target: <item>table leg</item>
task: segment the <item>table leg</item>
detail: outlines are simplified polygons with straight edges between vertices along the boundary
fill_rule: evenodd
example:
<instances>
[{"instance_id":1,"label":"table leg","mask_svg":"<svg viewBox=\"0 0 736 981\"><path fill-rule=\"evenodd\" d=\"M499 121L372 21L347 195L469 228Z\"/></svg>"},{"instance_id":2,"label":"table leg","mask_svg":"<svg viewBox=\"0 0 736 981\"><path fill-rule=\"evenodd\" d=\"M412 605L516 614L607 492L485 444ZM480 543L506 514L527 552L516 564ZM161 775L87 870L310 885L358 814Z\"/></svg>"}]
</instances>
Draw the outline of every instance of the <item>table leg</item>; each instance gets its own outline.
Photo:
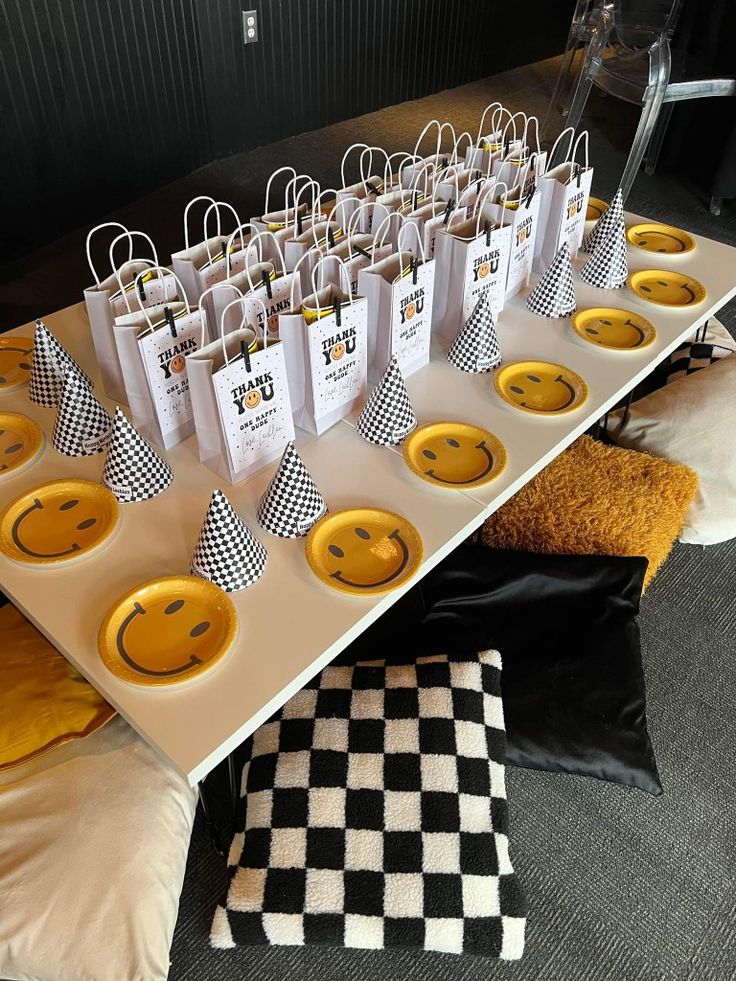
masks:
<instances>
[{"instance_id":1,"label":"table leg","mask_svg":"<svg viewBox=\"0 0 736 981\"><path fill-rule=\"evenodd\" d=\"M198 783L199 798L206 827L213 848L218 855L223 856L225 853L220 830L213 819L210 803L205 789L204 780Z\"/></svg>"},{"instance_id":2,"label":"table leg","mask_svg":"<svg viewBox=\"0 0 736 981\"><path fill-rule=\"evenodd\" d=\"M240 796L238 782L238 776L236 770L235 752L231 752L228 758L228 764L229 784L231 808L231 813L234 825L237 826L237 813Z\"/></svg>"}]
</instances>

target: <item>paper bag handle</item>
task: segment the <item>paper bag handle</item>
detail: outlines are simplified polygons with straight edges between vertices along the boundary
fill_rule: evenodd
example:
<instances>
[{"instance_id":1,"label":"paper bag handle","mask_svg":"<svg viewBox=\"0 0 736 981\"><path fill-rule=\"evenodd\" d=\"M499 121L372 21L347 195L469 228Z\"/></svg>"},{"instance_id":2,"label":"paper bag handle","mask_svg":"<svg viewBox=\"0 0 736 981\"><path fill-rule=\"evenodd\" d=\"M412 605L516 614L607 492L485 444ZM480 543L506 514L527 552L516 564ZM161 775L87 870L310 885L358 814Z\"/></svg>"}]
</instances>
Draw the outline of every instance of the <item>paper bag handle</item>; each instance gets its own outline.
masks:
<instances>
[{"instance_id":1,"label":"paper bag handle","mask_svg":"<svg viewBox=\"0 0 736 981\"><path fill-rule=\"evenodd\" d=\"M153 330L154 326L147 310L143 305L138 292L139 281L144 274L151 271L155 271L172 276L176 282L179 293L184 303L187 315L191 313L191 308L183 286L179 278L172 272L165 267L161 266L154 266L147 270L143 270L137 274L134 281L135 287L133 291L135 295L141 311L150 328ZM172 335L176 337L175 331L172 327ZM165 296L162 303L166 304Z\"/></svg>"},{"instance_id":2,"label":"paper bag handle","mask_svg":"<svg viewBox=\"0 0 736 981\"><path fill-rule=\"evenodd\" d=\"M351 215L348 221L348 225L346 231L349 250L349 258L353 258L354 254L352 250L352 237L356 232L356 227L357 223L356 216L358 216L361 211L371 209L374 207L373 202L362 202L354 211Z\"/></svg>"},{"instance_id":3,"label":"paper bag handle","mask_svg":"<svg viewBox=\"0 0 736 981\"><path fill-rule=\"evenodd\" d=\"M214 284L204 290L199 299L198 304L198 309L202 317L202 327L200 341L200 348L205 347L205 336L206 312L203 305L203 299L209 294L222 289L230 289L236 292L240 298L243 296L242 291L233 283L226 280Z\"/></svg>"},{"instance_id":4,"label":"paper bag handle","mask_svg":"<svg viewBox=\"0 0 736 981\"><path fill-rule=\"evenodd\" d=\"M319 268L322 277L322 267L326 261L336 261L339 265L341 272L341 277L344 275L347 287L346 291L349 297L349 301L352 306L354 299L352 294L349 276L343 260L337 256L322 256L314 266L311 275L311 279L312 291L316 298L318 317L321 313L318 296L319 290L324 287L324 282L323 277L321 280L322 284L318 289L315 277Z\"/></svg>"},{"instance_id":5,"label":"paper bag handle","mask_svg":"<svg viewBox=\"0 0 736 981\"><path fill-rule=\"evenodd\" d=\"M264 216L270 212L270 196L272 184L275 178L280 174L286 172L290 173L292 176L292 180L296 178L297 174L295 168L288 166L283 166L276 169L270 176L267 182L266 186L264 206ZM286 192L291 182L287 182L285 190L285 195L286 197Z\"/></svg>"},{"instance_id":6,"label":"paper bag handle","mask_svg":"<svg viewBox=\"0 0 736 981\"><path fill-rule=\"evenodd\" d=\"M475 238L478 238L481 233L480 228L480 221L483 216L481 202L485 203L485 199L491 196L496 197L496 189L500 187L504 188L505 194L508 194L508 186L506 182L498 181L492 184L488 183L482 188L474 205L474 213L476 216L476 223ZM503 210L502 217L498 227L502 227L509 222L504 222L503 217ZM493 229L488 229L487 234L489 239Z\"/></svg>"},{"instance_id":7,"label":"paper bag handle","mask_svg":"<svg viewBox=\"0 0 736 981\"><path fill-rule=\"evenodd\" d=\"M393 187L392 179L393 173L391 161L395 158L399 158L401 162L399 165L398 176L400 177L402 164L408 159L414 163L422 158L413 156L405 151L397 151L390 155L387 155L386 163L384 167L383 177L384 189L387 190Z\"/></svg>"},{"instance_id":8,"label":"paper bag handle","mask_svg":"<svg viewBox=\"0 0 736 981\"><path fill-rule=\"evenodd\" d=\"M223 354L224 366L228 366L232 360L237 360L238 354L232 359L228 358L225 340L224 325L226 315L230 308L236 306L241 305L242 317L240 329L247 327L245 310L242 305L246 301L254 302L262 306L264 317L264 327L262 337L264 351L268 346L268 319L266 307L262 300L258 297L246 296L241 295L226 305L221 314L219 327L220 333L220 338ZM246 349L243 354L246 370L249 374L251 370L250 357ZM257 337L257 333L254 328Z\"/></svg>"},{"instance_id":9,"label":"paper bag handle","mask_svg":"<svg viewBox=\"0 0 736 981\"><path fill-rule=\"evenodd\" d=\"M295 264L292 273L292 280L290 290L290 310L293 311L295 298L294 293L295 287L299 281L297 274L300 266L304 261L312 259L315 252L319 253L320 258L324 258L324 253L320 247L315 247L304 253Z\"/></svg>"},{"instance_id":10,"label":"paper bag handle","mask_svg":"<svg viewBox=\"0 0 736 981\"><path fill-rule=\"evenodd\" d=\"M221 207L229 209L235 218L236 230L240 231L241 250L245 248L240 218L233 206L226 202L220 201L213 201L206 209L203 221L203 226L204 242L210 263L214 261L210 248L209 238L207 232L207 225L210 212L214 209L216 216L216 234L218 238L222 236L222 224L220 210ZM226 268L229 273L230 263L230 253L229 248L224 250L224 256L226 260Z\"/></svg>"},{"instance_id":11,"label":"paper bag handle","mask_svg":"<svg viewBox=\"0 0 736 981\"><path fill-rule=\"evenodd\" d=\"M274 270L278 276L285 274L285 261L283 253L274 233L269 231L261 231L253 235L250 240L251 247L258 241L259 253L259 261L263 262L261 247L261 239L270 236L273 240L280 264L279 268ZM246 277L250 287L250 292L256 288L253 283L250 273L250 267L246 262L245 269Z\"/></svg>"},{"instance_id":12,"label":"paper bag handle","mask_svg":"<svg viewBox=\"0 0 736 981\"><path fill-rule=\"evenodd\" d=\"M391 220L396 216L399 220L402 228L406 217L399 212L393 212L385 216L378 229L374 234L374 247L385 245L385 238L390 226Z\"/></svg>"},{"instance_id":13,"label":"paper bag handle","mask_svg":"<svg viewBox=\"0 0 736 981\"><path fill-rule=\"evenodd\" d=\"M91 242L93 235L105 228L112 227L123 229L123 233L128 233L127 227L119 222L112 221L99 224L91 229L86 238L86 256L90 270L94 278L95 283L99 288L101 281L93 264L91 254ZM133 259L133 244L131 239L129 239L129 250L128 263ZM111 262L111 271L114 273L115 269ZM122 236L117 236L115 240L116 241Z\"/></svg>"},{"instance_id":14,"label":"paper bag handle","mask_svg":"<svg viewBox=\"0 0 736 981\"><path fill-rule=\"evenodd\" d=\"M551 149L547 159L548 161L546 170L548 171L552 169L555 156L558 151L562 141L567 140L567 149L564 160L560 162L566 162L569 158L575 136L575 132L574 127L570 126L564 129L559 135L555 141Z\"/></svg>"},{"instance_id":15,"label":"paper bag handle","mask_svg":"<svg viewBox=\"0 0 736 981\"><path fill-rule=\"evenodd\" d=\"M504 109L502 103L498 102L494 102L486 106L481 117L479 124L477 136L475 141L475 145L479 145L483 136L483 129L488 113L493 111L493 115L491 117L491 123L492 129L495 125L494 121L496 112Z\"/></svg>"},{"instance_id":16,"label":"paper bag handle","mask_svg":"<svg viewBox=\"0 0 736 981\"><path fill-rule=\"evenodd\" d=\"M370 151L369 170L372 164L372 153L371 148L367 143L358 142L350 145L345 151L342 158L340 170L342 183L342 188L348 187L345 171L346 162L352 151L358 149ZM361 152L360 163L360 179L361 183L365 183L365 178L363 170L363 155Z\"/></svg>"},{"instance_id":17,"label":"paper bag handle","mask_svg":"<svg viewBox=\"0 0 736 981\"><path fill-rule=\"evenodd\" d=\"M109 259L112 270L115 272L117 268L114 262L114 250L118 242L126 238L130 241L129 252L132 251L132 240L134 236L142 237L150 247L152 253L153 261L156 266L159 265L157 252L152 240L144 231L126 230L115 238L112 242L109 249Z\"/></svg>"},{"instance_id":18,"label":"paper bag handle","mask_svg":"<svg viewBox=\"0 0 736 981\"><path fill-rule=\"evenodd\" d=\"M190 249L189 223L188 219L190 209L199 202L204 201L210 202L205 214L203 225L204 239L207 240L207 217L209 213L210 207L216 204L215 199L208 195L200 195L191 199L185 207L183 216L185 249ZM217 220L217 235L220 236L220 221L219 210L216 210Z\"/></svg>"}]
</instances>

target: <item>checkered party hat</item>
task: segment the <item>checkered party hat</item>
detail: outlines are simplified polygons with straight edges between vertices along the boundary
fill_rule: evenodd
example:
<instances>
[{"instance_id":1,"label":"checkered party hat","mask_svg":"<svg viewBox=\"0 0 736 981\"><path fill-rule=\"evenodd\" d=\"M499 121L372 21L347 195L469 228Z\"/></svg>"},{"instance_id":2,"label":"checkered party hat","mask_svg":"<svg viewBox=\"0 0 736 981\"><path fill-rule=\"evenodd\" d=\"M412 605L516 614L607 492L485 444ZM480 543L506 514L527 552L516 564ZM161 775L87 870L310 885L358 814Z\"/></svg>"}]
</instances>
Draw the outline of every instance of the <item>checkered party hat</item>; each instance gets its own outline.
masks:
<instances>
[{"instance_id":1,"label":"checkered party hat","mask_svg":"<svg viewBox=\"0 0 736 981\"><path fill-rule=\"evenodd\" d=\"M108 446L101 482L108 486L118 500L124 503L144 501L153 498L167 489L173 478L173 473L164 460L130 423L118 405L115 414L112 437Z\"/></svg>"},{"instance_id":2,"label":"checkered party hat","mask_svg":"<svg viewBox=\"0 0 736 981\"><path fill-rule=\"evenodd\" d=\"M72 457L93 455L104 451L112 433L112 420L107 412L86 385L77 372L71 372L64 377L62 392L58 407L52 438L53 447L61 453Z\"/></svg>"},{"instance_id":3,"label":"checkered party hat","mask_svg":"<svg viewBox=\"0 0 736 981\"><path fill-rule=\"evenodd\" d=\"M571 260L568 246L565 242L557 253L552 262L526 300L528 310L539 316L555 318L569 316L576 308L576 300L572 274Z\"/></svg>"},{"instance_id":4,"label":"checkered party hat","mask_svg":"<svg viewBox=\"0 0 736 981\"><path fill-rule=\"evenodd\" d=\"M459 370L474 373L488 372L498 367L501 362L501 353L489 300L489 292L487 288L481 295L471 314L459 331L447 354L448 361Z\"/></svg>"},{"instance_id":5,"label":"checkered party hat","mask_svg":"<svg viewBox=\"0 0 736 981\"><path fill-rule=\"evenodd\" d=\"M417 419L410 401L396 355L392 357L382 377L373 389L356 422L357 431L363 438L372 443L385 446L399 444L417 425Z\"/></svg>"},{"instance_id":6,"label":"checkered party hat","mask_svg":"<svg viewBox=\"0 0 736 981\"><path fill-rule=\"evenodd\" d=\"M235 591L249 587L262 576L267 560L267 551L237 514L223 492L217 489L213 494L194 552L191 565L191 574L211 581L227 592Z\"/></svg>"},{"instance_id":7,"label":"checkered party hat","mask_svg":"<svg viewBox=\"0 0 736 981\"><path fill-rule=\"evenodd\" d=\"M583 243L582 250L586 253L592 253L601 240L607 237L611 230L618 224L624 225L623 201L620 187L616 193L608 208L598 220Z\"/></svg>"},{"instance_id":8,"label":"checkered party hat","mask_svg":"<svg viewBox=\"0 0 736 981\"><path fill-rule=\"evenodd\" d=\"M326 503L296 450L293 442L288 442L277 471L260 501L257 514L259 523L266 531L284 538L295 538L303 536L327 510Z\"/></svg>"},{"instance_id":9,"label":"checkered party hat","mask_svg":"<svg viewBox=\"0 0 736 981\"><path fill-rule=\"evenodd\" d=\"M622 220L615 225L604 238L600 239L589 259L579 271L581 279L594 287L606 289L614 289L622 287L626 284L628 273L627 248L624 222Z\"/></svg>"},{"instance_id":10,"label":"checkered party hat","mask_svg":"<svg viewBox=\"0 0 736 981\"><path fill-rule=\"evenodd\" d=\"M91 389L94 385L89 378L40 320L36 322L34 337L34 350L29 383L29 399L36 404L46 408L58 405L62 392L63 380L67 374L74 373Z\"/></svg>"}]
</instances>

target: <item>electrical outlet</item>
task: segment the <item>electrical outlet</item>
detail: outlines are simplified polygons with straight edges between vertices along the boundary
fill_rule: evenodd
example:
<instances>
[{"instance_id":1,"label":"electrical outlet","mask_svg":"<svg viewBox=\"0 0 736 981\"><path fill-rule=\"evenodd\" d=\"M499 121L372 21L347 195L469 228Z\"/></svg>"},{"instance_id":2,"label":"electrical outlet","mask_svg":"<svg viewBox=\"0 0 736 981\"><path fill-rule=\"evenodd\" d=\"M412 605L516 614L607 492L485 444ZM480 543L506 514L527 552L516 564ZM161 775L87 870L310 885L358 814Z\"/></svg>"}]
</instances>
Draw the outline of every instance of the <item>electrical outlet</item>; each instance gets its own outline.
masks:
<instances>
[{"instance_id":1,"label":"electrical outlet","mask_svg":"<svg viewBox=\"0 0 736 981\"><path fill-rule=\"evenodd\" d=\"M254 43L258 41L258 19L256 10L250 10L248 11L242 11L243 25L243 36L244 44Z\"/></svg>"}]
</instances>

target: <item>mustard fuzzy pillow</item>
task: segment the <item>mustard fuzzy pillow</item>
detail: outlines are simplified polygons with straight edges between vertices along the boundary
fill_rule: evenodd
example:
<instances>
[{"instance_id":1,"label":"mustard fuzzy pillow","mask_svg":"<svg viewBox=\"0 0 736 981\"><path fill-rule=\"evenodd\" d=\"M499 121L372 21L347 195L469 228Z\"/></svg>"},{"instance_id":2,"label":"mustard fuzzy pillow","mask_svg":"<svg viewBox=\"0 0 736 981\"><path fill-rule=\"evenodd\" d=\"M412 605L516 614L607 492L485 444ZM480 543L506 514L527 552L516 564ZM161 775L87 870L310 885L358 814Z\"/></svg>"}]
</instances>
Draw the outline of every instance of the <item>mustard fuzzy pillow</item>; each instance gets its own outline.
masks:
<instances>
[{"instance_id":1,"label":"mustard fuzzy pillow","mask_svg":"<svg viewBox=\"0 0 736 981\"><path fill-rule=\"evenodd\" d=\"M544 553L645 556L649 563L645 579L645 589L669 553L683 526L685 514L697 491L697 474L681 464L644 453L604 445L584 435L523 487L516 495L485 522L481 539L486 546Z\"/></svg>"}]
</instances>

